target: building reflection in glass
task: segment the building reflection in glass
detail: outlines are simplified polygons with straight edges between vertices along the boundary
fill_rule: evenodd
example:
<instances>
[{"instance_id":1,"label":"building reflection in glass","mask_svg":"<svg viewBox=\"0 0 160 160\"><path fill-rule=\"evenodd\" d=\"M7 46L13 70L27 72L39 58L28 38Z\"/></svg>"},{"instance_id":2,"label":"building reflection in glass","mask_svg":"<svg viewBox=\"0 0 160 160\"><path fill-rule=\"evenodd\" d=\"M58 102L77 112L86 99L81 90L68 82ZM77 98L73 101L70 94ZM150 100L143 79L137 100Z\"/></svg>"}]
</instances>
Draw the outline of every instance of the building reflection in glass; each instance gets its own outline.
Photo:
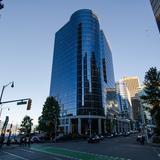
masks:
<instances>
[{"instance_id":1,"label":"building reflection in glass","mask_svg":"<svg viewBox=\"0 0 160 160\"><path fill-rule=\"evenodd\" d=\"M71 17L68 23L63 26L56 34L55 39L54 53L53 60L51 81L50 90L50 96L56 97L59 102L63 106L66 111L68 116L71 115L95 115L104 116L104 110L107 105L107 97L106 88L115 88L115 84L113 66L112 57L110 49L107 41L103 33L100 29L98 19L96 15L90 10L86 9L82 9L75 12Z\"/></svg>"}]
</instances>

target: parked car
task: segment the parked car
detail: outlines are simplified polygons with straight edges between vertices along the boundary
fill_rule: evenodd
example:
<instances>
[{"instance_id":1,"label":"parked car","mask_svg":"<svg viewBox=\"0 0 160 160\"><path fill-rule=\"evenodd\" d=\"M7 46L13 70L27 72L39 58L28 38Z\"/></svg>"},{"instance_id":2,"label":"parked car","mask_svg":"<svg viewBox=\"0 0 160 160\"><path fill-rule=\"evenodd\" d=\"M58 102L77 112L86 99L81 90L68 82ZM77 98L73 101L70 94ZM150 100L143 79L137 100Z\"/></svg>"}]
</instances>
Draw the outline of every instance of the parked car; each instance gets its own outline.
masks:
<instances>
[{"instance_id":1,"label":"parked car","mask_svg":"<svg viewBox=\"0 0 160 160\"><path fill-rule=\"evenodd\" d=\"M97 142L99 142L101 140L99 136L97 135L93 136L96 138Z\"/></svg>"},{"instance_id":2,"label":"parked car","mask_svg":"<svg viewBox=\"0 0 160 160\"><path fill-rule=\"evenodd\" d=\"M98 135L94 135L96 136L93 136L88 139L88 143L96 143L100 142L100 137Z\"/></svg>"},{"instance_id":3,"label":"parked car","mask_svg":"<svg viewBox=\"0 0 160 160\"><path fill-rule=\"evenodd\" d=\"M115 131L113 134L113 137L117 137L118 135L117 131L116 133Z\"/></svg>"},{"instance_id":4,"label":"parked car","mask_svg":"<svg viewBox=\"0 0 160 160\"><path fill-rule=\"evenodd\" d=\"M102 135L98 135L100 139L100 140L104 140L104 136Z\"/></svg>"},{"instance_id":5,"label":"parked car","mask_svg":"<svg viewBox=\"0 0 160 160\"><path fill-rule=\"evenodd\" d=\"M107 138L112 138L113 136L113 134L111 133L106 133L105 136Z\"/></svg>"},{"instance_id":6,"label":"parked car","mask_svg":"<svg viewBox=\"0 0 160 160\"><path fill-rule=\"evenodd\" d=\"M118 132L118 136L122 136L124 134L120 132L119 134Z\"/></svg>"},{"instance_id":7,"label":"parked car","mask_svg":"<svg viewBox=\"0 0 160 160\"><path fill-rule=\"evenodd\" d=\"M123 136L129 136L130 134L130 132L123 132Z\"/></svg>"}]
</instances>

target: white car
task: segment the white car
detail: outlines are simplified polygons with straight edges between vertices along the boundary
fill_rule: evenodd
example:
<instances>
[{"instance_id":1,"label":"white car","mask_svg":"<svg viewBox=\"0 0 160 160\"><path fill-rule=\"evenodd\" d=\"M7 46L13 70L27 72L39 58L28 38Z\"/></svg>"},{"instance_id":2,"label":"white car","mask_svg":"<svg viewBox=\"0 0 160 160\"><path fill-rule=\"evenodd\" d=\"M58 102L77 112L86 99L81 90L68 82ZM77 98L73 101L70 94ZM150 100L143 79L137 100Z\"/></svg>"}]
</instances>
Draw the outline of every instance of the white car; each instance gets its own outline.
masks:
<instances>
[{"instance_id":1,"label":"white car","mask_svg":"<svg viewBox=\"0 0 160 160\"><path fill-rule=\"evenodd\" d=\"M31 143L40 143L41 141L39 137L37 136L32 136L31 141Z\"/></svg>"}]
</instances>

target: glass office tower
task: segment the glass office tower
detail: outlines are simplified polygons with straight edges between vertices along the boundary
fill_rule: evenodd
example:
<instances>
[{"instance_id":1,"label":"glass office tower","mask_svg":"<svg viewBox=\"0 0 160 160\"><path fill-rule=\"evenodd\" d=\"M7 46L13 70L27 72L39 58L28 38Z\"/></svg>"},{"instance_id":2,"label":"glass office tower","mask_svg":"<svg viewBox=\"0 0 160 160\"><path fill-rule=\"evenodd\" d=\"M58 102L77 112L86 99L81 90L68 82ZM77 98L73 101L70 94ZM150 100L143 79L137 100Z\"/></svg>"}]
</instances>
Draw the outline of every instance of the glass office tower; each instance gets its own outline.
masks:
<instances>
[{"instance_id":1,"label":"glass office tower","mask_svg":"<svg viewBox=\"0 0 160 160\"><path fill-rule=\"evenodd\" d=\"M150 0L151 4L154 14L154 15L156 19L157 25L160 33L160 0Z\"/></svg>"},{"instance_id":2,"label":"glass office tower","mask_svg":"<svg viewBox=\"0 0 160 160\"><path fill-rule=\"evenodd\" d=\"M101 119L103 119L105 115L104 110L106 106L106 87L110 88L115 87L115 83L113 70L112 57L108 44L103 33L100 29L99 22L97 16L90 10L86 9L82 9L73 13L68 23L63 26L55 35L55 42L53 60L50 91L50 96L54 96L59 102L66 117L72 117L72 127L79 123L81 124L81 121L77 120L76 117L81 118L83 124L87 123L89 121L83 122L84 119L90 118L95 119L95 125L97 122L97 126L101 125ZM104 127L99 126L99 131ZM100 120L96 122L96 118L99 118ZM87 127L82 126L83 130ZM78 130L81 130L81 127L78 127Z\"/></svg>"}]
</instances>

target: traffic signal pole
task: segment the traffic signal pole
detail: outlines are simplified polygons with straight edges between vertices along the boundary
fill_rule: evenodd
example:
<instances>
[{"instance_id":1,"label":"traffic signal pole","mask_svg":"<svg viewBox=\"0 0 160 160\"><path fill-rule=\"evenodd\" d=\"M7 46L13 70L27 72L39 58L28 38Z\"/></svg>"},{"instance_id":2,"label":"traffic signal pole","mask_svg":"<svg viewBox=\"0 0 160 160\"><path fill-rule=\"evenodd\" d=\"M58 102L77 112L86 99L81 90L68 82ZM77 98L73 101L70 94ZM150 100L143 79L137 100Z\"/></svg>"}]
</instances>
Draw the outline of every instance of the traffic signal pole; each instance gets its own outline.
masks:
<instances>
[{"instance_id":1,"label":"traffic signal pole","mask_svg":"<svg viewBox=\"0 0 160 160\"><path fill-rule=\"evenodd\" d=\"M31 108L32 99L30 98L23 98L25 99L20 99L8 101L0 102L0 106L1 104L12 103L17 102L17 105L22 105L27 104L27 110L30 110ZM27 102L28 100L28 104Z\"/></svg>"},{"instance_id":2,"label":"traffic signal pole","mask_svg":"<svg viewBox=\"0 0 160 160\"><path fill-rule=\"evenodd\" d=\"M23 99L20 99L8 101L0 102L0 104L3 104L16 102L22 102L27 101L31 98L27 98Z\"/></svg>"}]
</instances>

